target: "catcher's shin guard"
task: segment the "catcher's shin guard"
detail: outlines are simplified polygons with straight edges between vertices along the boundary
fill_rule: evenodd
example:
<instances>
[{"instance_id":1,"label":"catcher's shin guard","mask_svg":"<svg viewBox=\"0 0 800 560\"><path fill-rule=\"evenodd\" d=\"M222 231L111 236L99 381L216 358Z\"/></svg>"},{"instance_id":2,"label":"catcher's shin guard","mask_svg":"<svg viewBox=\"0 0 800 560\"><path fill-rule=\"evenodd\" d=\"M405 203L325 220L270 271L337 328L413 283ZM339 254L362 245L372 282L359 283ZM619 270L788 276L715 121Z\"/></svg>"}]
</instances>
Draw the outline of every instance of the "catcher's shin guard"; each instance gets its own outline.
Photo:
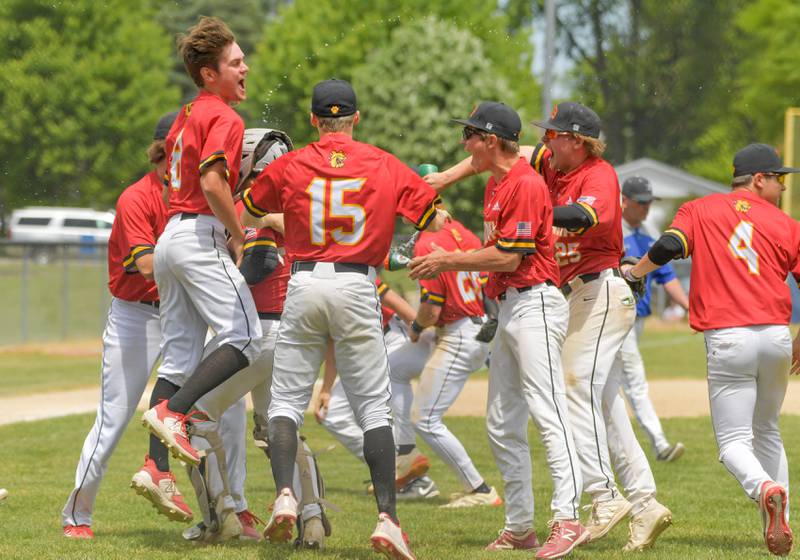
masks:
<instances>
[{"instance_id":1,"label":"catcher's shin guard","mask_svg":"<svg viewBox=\"0 0 800 560\"><path fill-rule=\"evenodd\" d=\"M333 530L325 511L326 507L336 510L339 509L325 499L325 488L323 479L314 454L306 442L304 436L299 436L298 447L296 458L295 485L295 494L301 497L298 507L302 513L307 506L317 504L319 509L319 517L324 529L324 537L329 537ZM307 541L305 531L308 521L317 515L310 515L307 520L301 513L298 517L298 536L294 546L300 547L309 546L316 548L322 548L325 543L316 541ZM298 481L300 493L297 492Z\"/></svg>"},{"instance_id":2,"label":"catcher's shin guard","mask_svg":"<svg viewBox=\"0 0 800 560\"><path fill-rule=\"evenodd\" d=\"M268 459L270 457L268 435L268 422L267 417L254 413L254 421L253 436L256 447L263 450Z\"/></svg>"}]
</instances>

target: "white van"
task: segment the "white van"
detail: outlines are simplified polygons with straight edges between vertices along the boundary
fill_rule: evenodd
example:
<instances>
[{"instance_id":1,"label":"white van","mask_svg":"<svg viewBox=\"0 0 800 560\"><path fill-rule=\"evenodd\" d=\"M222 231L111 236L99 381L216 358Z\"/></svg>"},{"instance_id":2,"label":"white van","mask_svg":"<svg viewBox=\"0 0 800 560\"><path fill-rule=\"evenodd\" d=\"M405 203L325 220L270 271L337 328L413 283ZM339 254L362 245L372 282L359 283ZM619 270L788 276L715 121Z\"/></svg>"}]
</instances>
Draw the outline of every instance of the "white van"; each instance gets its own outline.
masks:
<instances>
[{"instance_id":1,"label":"white van","mask_svg":"<svg viewBox=\"0 0 800 560\"><path fill-rule=\"evenodd\" d=\"M111 212L97 211L85 208L53 207L28 207L13 211L9 225L9 238L14 241L29 243L83 243L108 242L115 215Z\"/></svg>"}]
</instances>

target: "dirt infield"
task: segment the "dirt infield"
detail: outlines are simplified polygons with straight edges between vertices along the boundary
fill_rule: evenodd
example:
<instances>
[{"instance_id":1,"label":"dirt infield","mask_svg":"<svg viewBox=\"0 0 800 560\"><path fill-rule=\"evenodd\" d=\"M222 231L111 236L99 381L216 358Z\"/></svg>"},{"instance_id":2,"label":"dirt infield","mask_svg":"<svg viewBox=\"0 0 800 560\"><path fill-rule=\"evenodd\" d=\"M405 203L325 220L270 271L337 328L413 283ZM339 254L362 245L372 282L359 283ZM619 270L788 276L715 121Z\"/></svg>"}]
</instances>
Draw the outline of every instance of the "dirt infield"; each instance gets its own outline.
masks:
<instances>
[{"instance_id":1,"label":"dirt infield","mask_svg":"<svg viewBox=\"0 0 800 560\"><path fill-rule=\"evenodd\" d=\"M30 421L75 414L93 412L96 408L100 392L97 388L50 393L46 393L48 406L42 407L42 394L30 395L8 398L0 398L0 409L4 412L0 420L0 425L24 421ZM655 407L661 418L707 416L709 412L706 384L704 380L676 379L650 381L650 393ZM483 416L485 411L488 379L475 379L469 381L448 414L452 416ZM784 414L800 415L800 382L792 382L789 386L783 409ZM146 397L140 402L140 408L145 408L152 385L145 392ZM248 396L248 409L253 407Z\"/></svg>"}]
</instances>

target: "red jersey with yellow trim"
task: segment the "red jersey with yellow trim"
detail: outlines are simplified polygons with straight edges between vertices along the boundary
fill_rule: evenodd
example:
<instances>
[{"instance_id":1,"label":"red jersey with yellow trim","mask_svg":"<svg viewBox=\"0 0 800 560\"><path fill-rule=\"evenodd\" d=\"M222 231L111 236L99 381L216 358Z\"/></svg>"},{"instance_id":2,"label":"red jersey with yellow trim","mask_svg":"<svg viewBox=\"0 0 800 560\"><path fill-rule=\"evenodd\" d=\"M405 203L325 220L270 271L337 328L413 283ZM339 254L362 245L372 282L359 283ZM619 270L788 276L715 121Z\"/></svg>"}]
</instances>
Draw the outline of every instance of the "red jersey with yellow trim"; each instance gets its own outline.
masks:
<instances>
[{"instance_id":1,"label":"red jersey with yellow trim","mask_svg":"<svg viewBox=\"0 0 800 560\"><path fill-rule=\"evenodd\" d=\"M170 216L183 212L214 215L200 186L200 177L207 167L221 160L225 163L228 183L232 194L239 175L244 127L241 117L219 97L203 90L193 101L182 108L171 128L166 140L166 152L168 156L167 181L170 187Z\"/></svg>"},{"instance_id":2,"label":"red jersey with yellow trim","mask_svg":"<svg viewBox=\"0 0 800 560\"><path fill-rule=\"evenodd\" d=\"M413 222L418 229L424 229L435 217L435 203L439 200L434 190L407 166L390 154L368 144L357 142L346 134L332 133L305 147L283 155L265 169L242 197L249 213L260 217L269 212L284 212L286 228L285 237L287 252L292 260L355 263L377 266L381 264L391 245L396 214Z\"/></svg>"},{"instance_id":3,"label":"red jersey with yellow trim","mask_svg":"<svg viewBox=\"0 0 800 560\"><path fill-rule=\"evenodd\" d=\"M442 306L437 326L447 324L468 316L480 316L484 314L481 277L481 272L455 271L448 271L439 274L435 279L420 279L421 293L420 301ZM414 256L418 257L432 252L437 246L448 252L462 251L467 252L479 249L483 246L478 237L456 220L449 220L439 232L422 232L414 247Z\"/></svg>"},{"instance_id":4,"label":"red jersey with yellow trim","mask_svg":"<svg viewBox=\"0 0 800 560\"><path fill-rule=\"evenodd\" d=\"M709 195L682 205L665 234L676 236L683 246L684 257L692 255L689 323L693 329L700 331L722 328L772 324L788 324L791 317L791 295L786 281L788 273L797 267L800 248L800 225L771 203L744 189L738 189L729 193Z\"/></svg>"},{"instance_id":5,"label":"red jersey with yellow trim","mask_svg":"<svg viewBox=\"0 0 800 560\"><path fill-rule=\"evenodd\" d=\"M542 283L548 280L558 284L559 271L553 256L552 207L545 183L524 158L520 159L498 184L492 176L486 185L484 201L484 246L494 245L498 250L524 253L518 269L512 272L489 272L484 294L494 299L511 287L521 288Z\"/></svg>"},{"instance_id":6,"label":"red jersey with yellow trim","mask_svg":"<svg viewBox=\"0 0 800 560\"><path fill-rule=\"evenodd\" d=\"M601 271L609 268L617 268L624 253L624 244L621 225L622 215L620 200L620 188L616 172L610 164L601 158L590 157L580 167L566 174L556 171L550 167L551 152L546 148L540 157L534 152L534 159L538 158L538 165L547 182L553 206L579 204L591 215L593 224L587 229L570 232L556 239L555 248L556 260L560 268L560 286L579 275Z\"/></svg>"},{"instance_id":7,"label":"red jersey with yellow trim","mask_svg":"<svg viewBox=\"0 0 800 560\"><path fill-rule=\"evenodd\" d=\"M375 281L377 292L381 301L382 325L385 329L392 317L396 315L395 311L388 307L382 304L383 298L390 288L387 284L383 283L379 276Z\"/></svg>"},{"instance_id":8,"label":"red jersey with yellow trim","mask_svg":"<svg viewBox=\"0 0 800 560\"><path fill-rule=\"evenodd\" d=\"M139 273L136 264L136 259L144 255L153 253L156 242L165 227L167 219L167 210L162 197L163 183L154 170L123 191L116 204L116 213L108 245L109 290L114 297L128 301L155 301L159 299L155 282L147 280Z\"/></svg>"}]
</instances>

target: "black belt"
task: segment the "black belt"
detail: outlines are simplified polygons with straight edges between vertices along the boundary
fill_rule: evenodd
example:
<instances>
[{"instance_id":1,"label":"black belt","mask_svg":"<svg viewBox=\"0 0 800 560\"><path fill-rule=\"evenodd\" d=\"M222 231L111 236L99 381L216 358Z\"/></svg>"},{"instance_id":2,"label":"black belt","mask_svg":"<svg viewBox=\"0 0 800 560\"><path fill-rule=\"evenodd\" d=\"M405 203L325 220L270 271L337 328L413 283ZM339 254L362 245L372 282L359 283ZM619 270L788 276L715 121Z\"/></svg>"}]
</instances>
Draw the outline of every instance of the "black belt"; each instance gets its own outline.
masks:
<instances>
[{"instance_id":1,"label":"black belt","mask_svg":"<svg viewBox=\"0 0 800 560\"><path fill-rule=\"evenodd\" d=\"M588 273L581 275L577 276L584 284L596 280L600 278L601 272L596 272L592 273ZM561 287L562 294L566 297L570 295L572 291L572 289L568 282ZM617 267L612 270L612 275L618 277L622 278L622 273Z\"/></svg>"},{"instance_id":2,"label":"black belt","mask_svg":"<svg viewBox=\"0 0 800 560\"><path fill-rule=\"evenodd\" d=\"M483 324L482 317L480 316L469 316L470 321L477 325L481 325Z\"/></svg>"},{"instance_id":3,"label":"black belt","mask_svg":"<svg viewBox=\"0 0 800 560\"><path fill-rule=\"evenodd\" d=\"M523 293L531 290L534 286L527 286L515 288L518 293ZM506 300L506 292L502 292L498 297L499 300L502 301ZM551 280L546 280L544 283L549 286L556 286Z\"/></svg>"},{"instance_id":4,"label":"black belt","mask_svg":"<svg viewBox=\"0 0 800 560\"><path fill-rule=\"evenodd\" d=\"M281 317L281 313L276 313L258 312L259 319L262 320L269 320L280 321Z\"/></svg>"},{"instance_id":5,"label":"black belt","mask_svg":"<svg viewBox=\"0 0 800 560\"><path fill-rule=\"evenodd\" d=\"M383 334L386 335L391 329L391 327L389 323L387 323L387 324L383 326Z\"/></svg>"},{"instance_id":6,"label":"black belt","mask_svg":"<svg viewBox=\"0 0 800 560\"><path fill-rule=\"evenodd\" d=\"M345 263L338 262L333 263L335 272L340 273L358 273L366 275L369 273L369 266L364 264L352 263ZM309 272L313 271L317 263L313 261L297 261L292 263L291 274L301 271Z\"/></svg>"},{"instance_id":7,"label":"black belt","mask_svg":"<svg viewBox=\"0 0 800 560\"><path fill-rule=\"evenodd\" d=\"M182 212L180 215L180 221L195 219L200 215L197 213L192 213Z\"/></svg>"},{"instance_id":8,"label":"black belt","mask_svg":"<svg viewBox=\"0 0 800 560\"><path fill-rule=\"evenodd\" d=\"M160 306L160 301L156 300L157 301L139 301L139 303L158 309Z\"/></svg>"}]
</instances>

